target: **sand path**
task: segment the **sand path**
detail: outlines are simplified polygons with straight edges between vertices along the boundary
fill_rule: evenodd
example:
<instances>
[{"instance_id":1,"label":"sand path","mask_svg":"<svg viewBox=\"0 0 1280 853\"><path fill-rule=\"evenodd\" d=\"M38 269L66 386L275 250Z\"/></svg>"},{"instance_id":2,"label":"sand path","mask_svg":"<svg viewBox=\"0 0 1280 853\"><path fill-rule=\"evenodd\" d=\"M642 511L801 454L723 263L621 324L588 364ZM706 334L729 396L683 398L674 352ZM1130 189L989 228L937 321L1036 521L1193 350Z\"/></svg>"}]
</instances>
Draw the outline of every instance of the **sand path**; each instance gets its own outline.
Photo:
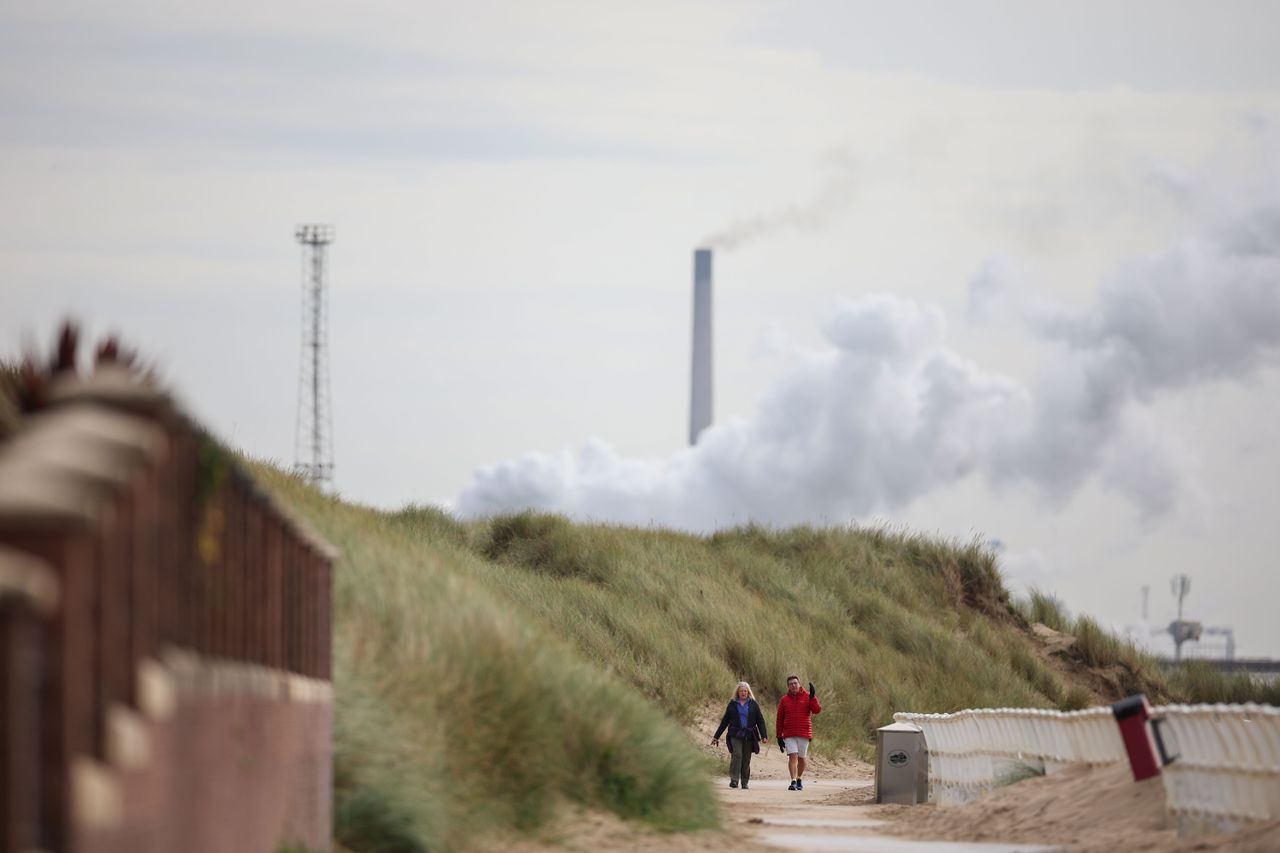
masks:
<instances>
[{"instance_id":1,"label":"sand path","mask_svg":"<svg viewBox=\"0 0 1280 853\"><path fill-rule=\"evenodd\" d=\"M722 830L687 833L665 833L603 813L578 810L547 830L541 839L493 839L480 850L509 853L675 853L780 853L803 850L839 853L1007 853L1057 850L1073 853L1107 853L1119 849L1145 853L1208 851L1221 853L1272 853L1280 848L1280 824L1272 824L1244 834L1177 840L1164 825L1163 798L1157 785L1135 785L1125 776L1126 768L1082 769L1019 783L963 808L874 805L872 767L861 762L831 763L819 759L807 774L804 792L787 791L786 761L776 751L756 758L749 790L732 789L727 786L727 770L713 782L724 806Z\"/></svg>"},{"instance_id":2,"label":"sand path","mask_svg":"<svg viewBox=\"0 0 1280 853\"><path fill-rule=\"evenodd\" d=\"M880 832L890 825L884 809L871 803L872 780L828 777L806 781L803 792L788 791L786 779L762 779L753 781L747 791L722 788L721 798L725 806L726 828L731 836L749 838L763 849L833 851L860 853L1003 853L1045 851L1051 848L1032 844L1004 844L919 841L884 835Z\"/></svg>"},{"instance_id":3,"label":"sand path","mask_svg":"<svg viewBox=\"0 0 1280 853\"><path fill-rule=\"evenodd\" d=\"M1052 848L1026 843L971 843L911 840L881 834L890 824L890 814L901 817L901 807L884 807L873 804L874 774L872 766L859 761L831 762L816 754L805 773L804 791L788 791L789 776L785 759L776 748L755 757L752 763L752 780L747 790L728 788L727 776L716 782L724 809L726 829L731 837L750 842L752 850L781 850L846 851L853 853L1006 853L1044 851Z\"/></svg>"},{"instance_id":4,"label":"sand path","mask_svg":"<svg viewBox=\"0 0 1280 853\"><path fill-rule=\"evenodd\" d=\"M805 791L787 791L789 779L785 758L775 749L754 758L749 789L729 789L727 751L708 745L710 729L695 742L725 768L713 783L724 806L722 830L687 833L662 833L603 813L580 810L564 815L556 826L547 827L542 838L493 838L478 847L484 853L581 853L717 853L729 848L735 853L777 853L800 850L872 853L1007 853L1048 850L1033 844L976 844L936 841L915 841L878 832L913 813L905 806L878 806L873 803L873 767L856 760L833 761L816 754L805 774Z\"/></svg>"},{"instance_id":5,"label":"sand path","mask_svg":"<svg viewBox=\"0 0 1280 853\"><path fill-rule=\"evenodd\" d=\"M1235 835L1177 840L1167 825L1162 786L1158 780L1134 784L1126 767L1077 768L1003 788L965 807L875 805L873 767L855 759L831 760L816 748L801 792L788 791L787 761L775 748L755 757L748 790L728 788L728 756L724 748L708 744L712 728L690 728L695 749L703 749L722 769L713 781L723 806L723 829L689 833L664 833L602 813L578 809L534 839L495 839L480 850L510 853L712 853L730 849L735 853L778 853L803 850L839 853L1007 853L1057 850L1073 853L1108 853L1119 848L1141 853L1212 851L1216 853L1272 853L1280 848L1280 822Z\"/></svg>"}]
</instances>

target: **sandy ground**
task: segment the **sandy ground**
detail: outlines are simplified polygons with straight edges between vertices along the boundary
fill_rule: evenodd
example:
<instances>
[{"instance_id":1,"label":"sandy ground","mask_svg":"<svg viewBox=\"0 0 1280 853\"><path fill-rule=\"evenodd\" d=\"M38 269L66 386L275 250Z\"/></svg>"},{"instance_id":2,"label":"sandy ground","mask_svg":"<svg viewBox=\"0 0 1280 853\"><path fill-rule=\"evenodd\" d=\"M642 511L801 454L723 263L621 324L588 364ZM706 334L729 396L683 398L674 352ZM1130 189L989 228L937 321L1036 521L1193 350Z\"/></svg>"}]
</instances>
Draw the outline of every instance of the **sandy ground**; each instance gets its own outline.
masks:
<instances>
[{"instance_id":1,"label":"sandy ground","mask_svg":"<svg viewBox=\"0 0 1280 853\"><path fill-rule=\"evenodd\" d=\"M858 814L871 802L872 766L856 761L834 761L816 754L805 775L805 791L787 791L789 779L786 758L775 748L752 758L752 778L748 790L728 788L728 753L722 744L718 749L708 744L713 725L699 739L699 748L723 761L726 773L715 781L724 807L724 829L692 833L661 833L599 813L578 810L565 815L537 839L495 839L488 849L532 853L545 853L552 850L650 853L654 851L722 851L731 846L735 853L778 853L779 847L771 843L770 833L781 835L827 836L851 820L860 823L870 818Z\"/></svg>"},{"instance_id":2,"label":"sandy ground","mask_svg":"<svg viewBox=\"0 0 1280 853\"><path fill-rule=\"evenodd\" d=\"M723 830L681 834L659 833L608 815L581 811L567 813L537 839L494 839L489 849L533 853L555 850L653 853L732 850L736 853L776 853L787 850L841 851L860 853L1007 853L1058 850L1064 853L1101 853L1105 851L1217 851L1221 853L1259 853L1280 851L1280 822L1229 835L1179 840L1168 824L1160 780L1134 784L1127 767L1095 769L1080 768L1011 785L963 807L874 805L873 767L857 760L834 760L822 754L819 740L801 792L789 792L786 760L775 747L753 758L751 786L746 790L728 788L728 751L708 745L711 729L698 725L691 733L699 747L723 762L726 772L715 781L724 809Z\"/></svg>"},{"instance_id":3,"label":"sandy ground","mask_svg":"<svg viewBox=\"0 0 1280 853\"><path fill-rule=\"evenodd\" d=\"M1106 851L1231 851L1235 853L1258 853L1280 851L1280 823L1275 822L1240 832L1178 839L1167 812L1162 779L1156 778L1135 784L1128 765L1099 768L1075 767L1050 776L1030 779L995 791L981 799L961 807L880 807L880 813L894 821L884 832L909 838L1053 844L1068 853L1102 853Z\"/></svg>"}]
</instances>

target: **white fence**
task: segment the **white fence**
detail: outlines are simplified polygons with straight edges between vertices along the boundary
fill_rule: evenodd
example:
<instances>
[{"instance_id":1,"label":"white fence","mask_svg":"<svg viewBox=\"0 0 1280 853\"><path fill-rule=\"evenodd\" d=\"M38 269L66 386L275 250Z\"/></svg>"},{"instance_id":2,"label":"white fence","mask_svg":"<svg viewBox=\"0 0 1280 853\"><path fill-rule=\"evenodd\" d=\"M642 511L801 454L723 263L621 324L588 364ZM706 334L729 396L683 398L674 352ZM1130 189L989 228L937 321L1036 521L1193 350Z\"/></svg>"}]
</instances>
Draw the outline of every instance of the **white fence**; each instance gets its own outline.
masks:
<instances>
[{"instance_id":1,"label":"white fence","mask_svg":"<svg viewBox=\"0 0 1280 853\"><path fill-rule=\"evenodd\" d=\"M1026 776L1051 773L1073 764L1105 765L1128 760L1113 714L1109 708L1094 708L1067 713L1048 710L1003 708L968 710L952 714L895 713L895 721L913 723L923 730L929 754L930 801L946 804L963 803L981 796L994 788Z\"/></svg>"},{"instance_id":2,"label":"white fence","mask_svg":"<svg viewBox=\"0 0 1280 853\"><path fill-rule=\"evenodd\" d=\"M1171 751L1179 754L1178 760L1164 768L1163 774L1168 806L1182 830L1231 829L1280 818L1280 707L1249 704L1233 705L1164 706L1153 710L1168 721L1161 729Z\"/></svg>"},{"instance_id":3,"label":"white fence","mask_svg":"<svg viewBox=\"0 0 1280 853\"><path fill-rule=\"evenodd\" d=\"M949 714L897 713L893 718L922 727L929 752L930 800L945 804L966 802L1028 774L1051 773L1073 764L1106 765L1128 760L1111 708L1102 707L1067 713L1033 709L978 709ZM1251 705L1164 706L1153 709L1154 716L1166 719L1160 730L1170 753L1180 756L1162 774L1169 810L1182 830L1231 829L1280 817L1280 708Z\"/></svg>"}]
</instances>

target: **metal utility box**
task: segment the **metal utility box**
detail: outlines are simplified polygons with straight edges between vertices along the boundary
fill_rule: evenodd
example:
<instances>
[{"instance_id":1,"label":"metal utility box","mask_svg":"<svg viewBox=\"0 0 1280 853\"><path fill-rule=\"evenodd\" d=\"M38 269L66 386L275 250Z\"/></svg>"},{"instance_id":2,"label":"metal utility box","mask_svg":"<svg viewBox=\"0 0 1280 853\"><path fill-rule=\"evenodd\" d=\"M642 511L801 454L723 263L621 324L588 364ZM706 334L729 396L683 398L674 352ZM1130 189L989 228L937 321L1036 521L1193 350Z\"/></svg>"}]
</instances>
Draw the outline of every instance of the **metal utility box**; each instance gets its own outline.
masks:
<instances>
[{"instance_id":1,"label":"metal utility box","mask_svg":"<svg viewBox=\"0 0 1280 853\"><path fill-rule=\"evenodd\" d=\"M928 802L928 751L923 732L918 726L908 723L896 723L878 728L875 770L875 803L918 804Z\"/></svg>"}]
</instances>

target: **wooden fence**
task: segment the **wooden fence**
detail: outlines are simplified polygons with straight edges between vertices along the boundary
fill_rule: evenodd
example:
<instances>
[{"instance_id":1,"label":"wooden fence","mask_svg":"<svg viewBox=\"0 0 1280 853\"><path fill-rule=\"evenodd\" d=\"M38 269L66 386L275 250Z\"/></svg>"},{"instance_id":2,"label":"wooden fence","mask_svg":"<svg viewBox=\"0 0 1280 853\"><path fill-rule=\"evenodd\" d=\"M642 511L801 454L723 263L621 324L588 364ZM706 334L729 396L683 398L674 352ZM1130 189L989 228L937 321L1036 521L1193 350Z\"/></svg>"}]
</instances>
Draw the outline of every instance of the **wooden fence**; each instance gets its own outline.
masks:
<instances>
[{"instance_id":1,"label":"wooden fence","mask_svg":"<svg viewBox=\"0 0 1280 853\"><path fill-rule=\"evenodd\" d=\"M286 509L258 488L240 467L152 385L124 366L103 364L86 379L66 370L48 383L41 408L25 417L0 449L0 851L272 850L285 843L327 850L330 836L331 549Z\"/></svg>"}]
</instances>

